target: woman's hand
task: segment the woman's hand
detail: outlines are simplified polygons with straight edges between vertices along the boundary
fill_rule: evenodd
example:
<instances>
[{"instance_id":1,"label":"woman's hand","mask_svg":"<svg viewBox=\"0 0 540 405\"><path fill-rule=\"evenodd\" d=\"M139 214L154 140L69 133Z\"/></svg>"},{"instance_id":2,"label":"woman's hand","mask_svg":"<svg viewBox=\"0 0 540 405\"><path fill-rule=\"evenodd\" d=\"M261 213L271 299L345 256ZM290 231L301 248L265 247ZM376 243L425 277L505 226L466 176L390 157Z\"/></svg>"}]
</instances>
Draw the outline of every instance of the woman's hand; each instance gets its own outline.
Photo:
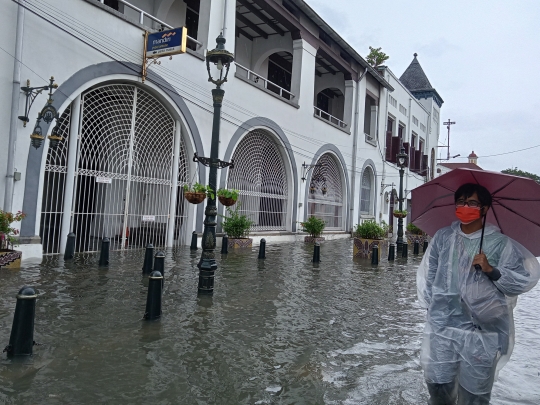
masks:
<instances>
[{"instance_id":1,"label":"woman's hand","mask_svg":"<svg viewBox=\"0 0 540 405\"><path fill-rule=\"evenodd\" d=\"M491 273L493 269L493 268L489 263L485 254L482 251L482 253L475 255L472 264L474 266L477 264L481 266L483 272L486 273Z\"/></svg>"}]
</instances>

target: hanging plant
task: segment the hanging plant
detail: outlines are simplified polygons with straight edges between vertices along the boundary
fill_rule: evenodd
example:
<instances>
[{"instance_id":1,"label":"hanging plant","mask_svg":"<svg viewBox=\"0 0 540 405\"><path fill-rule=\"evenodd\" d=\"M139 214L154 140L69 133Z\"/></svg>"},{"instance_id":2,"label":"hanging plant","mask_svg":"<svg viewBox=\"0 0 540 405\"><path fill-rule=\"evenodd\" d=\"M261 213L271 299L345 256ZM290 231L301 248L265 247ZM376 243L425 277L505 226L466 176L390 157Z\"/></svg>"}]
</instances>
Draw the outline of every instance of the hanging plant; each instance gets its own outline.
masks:
<instances>
[{"instance_id":1,"label":"hanging plant","mask_svg":"<svg viewBox=\"0 0 540 405\"><path fill-rule=\"evenodd\" d=\"M194 204L198 204L204 201L207 196L212 199L215 198L214 192L210 186L204 186L197 182L192 186L188 185L184 185L184 195L188 202Z\"/></svg>"},{"instance_id":2,"label":"hanging plant","mask_svg":"<svg viewBox=\"0 0 540 405\"><path fill-rule=\"evenodd\" d=\"M394 217L399 218L405 218L407 216L408 212L409 211L403 210L394 210L393 213Z\"/></svg>"},{"instance_id":3,"label":"hanging plant","mask_svg":"<svg viewBox=\"0 0 540 405\"><path fill-rule=\"evenodd\" d=\"M223 205L227 207L234 205L237 201L239 196L239 191L234 189L229 190L227 189L219 189L217 192L218 199L222 205Z\"/></svg>"}]
</instances>

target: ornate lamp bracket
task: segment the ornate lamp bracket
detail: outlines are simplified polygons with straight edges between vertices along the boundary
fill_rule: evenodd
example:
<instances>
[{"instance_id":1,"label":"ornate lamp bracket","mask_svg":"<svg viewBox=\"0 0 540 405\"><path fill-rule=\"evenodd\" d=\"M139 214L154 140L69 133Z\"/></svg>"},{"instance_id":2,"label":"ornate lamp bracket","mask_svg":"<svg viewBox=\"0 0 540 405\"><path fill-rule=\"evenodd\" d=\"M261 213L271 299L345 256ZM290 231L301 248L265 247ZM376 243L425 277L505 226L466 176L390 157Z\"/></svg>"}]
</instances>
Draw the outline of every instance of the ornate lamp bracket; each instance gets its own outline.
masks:
<instances>
[{"instance_id":1,"label":"ornate lamp bracket","mask_svg":"<svg viewBox=\"0 0 540 405\"><path fill-rule=\"evenodd\" d=\"M32 106L37 96L45 90L49 90L49 96L48 105L52 104L52 90L58 88L58 84L54 83L54 77L51 77L48 85L37 87L30 87L30 80L27 79L26 86L20 88L25 94L26 98L25 109L24 115L18 116L18 117L23 123L23 127L26 127L26 125L29 121L29 114ZM56 110L53 111L56 113Z\"/></svg>"},{"instance_id":2,"label":"ornate lamp bracket","mask_svg":"<svg viewBox=\"0 0 540 405\"><path fill-rule=\"evenodd\" d=\"M228 167L229 169L233 169L234 167L234 161L232 158L230 162L226 162L219 159L216 159L212 160L211 158L205 157L199 157L197 153L194 153L193 161L196 162L200 163L207 167L215 167L219 169L223 169Z\"/></svg>"}]
</instances>

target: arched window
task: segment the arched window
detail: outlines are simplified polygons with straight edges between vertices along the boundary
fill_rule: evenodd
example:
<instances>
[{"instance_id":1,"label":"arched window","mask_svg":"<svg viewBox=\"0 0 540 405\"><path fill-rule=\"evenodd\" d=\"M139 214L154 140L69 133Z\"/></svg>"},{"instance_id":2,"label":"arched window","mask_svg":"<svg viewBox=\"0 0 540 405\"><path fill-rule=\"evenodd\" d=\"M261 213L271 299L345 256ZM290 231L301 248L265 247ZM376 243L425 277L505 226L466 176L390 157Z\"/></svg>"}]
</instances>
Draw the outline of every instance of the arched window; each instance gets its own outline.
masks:
<instances>
[{"instance_id":1,"label":"arched window","mask_svg":"<svg viewBox=\"0 0 540 405\"><path fill-rule=\"evenodd\" d=\"M308 204L308 215L317 217L325 221L327 230L343 229L343 176L341 166L329 152L321 156L317 162L320 166L314 168L310 178Z\"/></svg>"},{"instance_id":2,"label":"arched window","mask_svg":"<svg viewBox=\"0 0 540 405\"><path fill-rule=\"evenodd\" d=\"M373 215L372 204L372 170L368 166L364 171L362 178L361 191L360 210L361 214Z\"/></svg>"},{"instance_id":3,"label":"arched window","mask_svg":"<svg viewBox=\"0 0 540 405\"><path fill-rule=\"evenodd\" d=\"M227 185L228 189L236 189L240 191L239 201L240 205L239 212L249 217L254 223L252 230L257 231L280 230L287 230L288 183L284 159L277 144L265 130L257 129L247 134L240 142L233 155L234 169L230 171Z\"/></svg>"}]
</instances>

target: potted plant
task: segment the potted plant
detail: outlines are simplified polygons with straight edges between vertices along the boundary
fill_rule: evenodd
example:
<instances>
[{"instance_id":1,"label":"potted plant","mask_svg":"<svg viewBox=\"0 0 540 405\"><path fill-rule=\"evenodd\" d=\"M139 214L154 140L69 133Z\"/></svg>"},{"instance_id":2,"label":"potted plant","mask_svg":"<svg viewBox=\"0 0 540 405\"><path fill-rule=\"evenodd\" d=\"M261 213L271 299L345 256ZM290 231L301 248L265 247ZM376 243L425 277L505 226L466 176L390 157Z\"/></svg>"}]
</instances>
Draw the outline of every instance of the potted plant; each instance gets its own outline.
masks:
<instances>
[{"instance_id":1,"label":"potted plant","mask_svg":"<svg viewBox=\"0 0 540 405\"><path fill-rule=\"evenodd\" d=\"M222 216L223 220L222 225L223 230L228 236L228 248L242 248L251 247L253 242L253 238L249 238L250 227L255 223L245 215L241 215L239 212L240 204L238 204L234 210L226 206L227 216Z\"/></svg>"},{"instance_id":2,"label":"potted plant","mask_svg":"<svg viewBox=\"0 0 540 405\"><path fill-rule=\"evenodd\" d=\"M13 248L16 241L15 236L18 235L19 231L11 226L13 222L20 222L26 215L20 211L15 214L1 210L0 211L0 268L19 268L22 257L22 252L14 250Z\"/></svg>"},{"instance_id":3,"label":"potted plant","mask_svg":"<svg viewBox=\"0 0 540 405\"><path fill-rule=\"evenodd\" d=\"M309 233L309 236L305 236L304 241L307 243L313 243L322 241L326 240L321 235L326 225L324 220L318 218L314 216L310 216L305 222L300 222L300 224L303 228L303 231Z\"/></svg>"},{"instance_id":4,"label":"potted plant","mask_svg":"<svg viewBox=\"0 0 540 405\"><path fill-rule=\"evenodd\" d=\"M185 184L184 187L184 195L188 202L194 204L198 204L204 201L204 200L208 195L210 198L214 198L214 192L210 186L204 186L197 182L192 186Z\"/></svg>"},{"instance_id":5,"label":"potted plant","mask_svg":"<svg viewBox=\"0 0 540 405\"><path fill-rule=\"evenodd\" d=\"M363 258L371 258L371 253L374 245L378 246L379 260L382 253L381 252L386 245L384 238L388 235L388 226L384 222L382 226L378 224L373 220L366 220L361 223L356 225L354 232L354 243L353 256Z\"/></svg>"},{"instance_id":6,"label":"potted plant","mask_svg":"<svg viewBox=\"0 0 540 405\"><path fill-rule=\"evenodd\" d=\"M234 205L237 201L239 196L239 191L234 189L229 190L227 189L219 189L217 192L218 199L222 205L226 206L226 207Z\"/></svg>"},{"instance_id":7,"label":"potted plant","mask_svg":"<svg viewBox=\"0 0 540 405\"><path fill-rule=\"evenodd\" d=\"M408 212L405 210L394 210L393 213L394 217L399 218L405 218L407 216Z\"/></svg>"},{"instance_id":8,"label":"potted plant","mask_svg":"<svg viewBox=\"0 0 540 405\"><path fill-rule=\"evenodd\" d=\"M424 242L426 240L427 240L428 235L419 228L412 223L408 223L406 229L406 235L408 244L412 246L417 239L422 246Z\"/></svg>"}]
</instances>

